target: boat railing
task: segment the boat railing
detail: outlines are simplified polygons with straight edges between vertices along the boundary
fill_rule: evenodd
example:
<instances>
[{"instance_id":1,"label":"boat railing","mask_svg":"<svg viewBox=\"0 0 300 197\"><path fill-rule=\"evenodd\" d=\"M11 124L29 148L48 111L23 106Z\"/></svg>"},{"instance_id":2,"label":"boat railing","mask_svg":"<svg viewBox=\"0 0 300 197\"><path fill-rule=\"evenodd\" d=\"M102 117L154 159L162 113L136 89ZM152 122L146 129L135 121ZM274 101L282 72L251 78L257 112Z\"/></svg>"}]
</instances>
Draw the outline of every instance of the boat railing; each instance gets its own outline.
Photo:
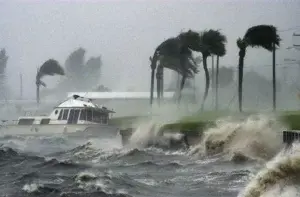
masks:
<instances>
[{"instance_id":1,"label":"boat railing","mask_svg":"<svg viewBox=\"0 0 300 197\"><path fill-rule=\"evenodd\" d=\"M18 121L19 120L0 120L1 121L0 124L0 128L4 126L11 125L17 125Z\"/></svg>"}]
</instances>

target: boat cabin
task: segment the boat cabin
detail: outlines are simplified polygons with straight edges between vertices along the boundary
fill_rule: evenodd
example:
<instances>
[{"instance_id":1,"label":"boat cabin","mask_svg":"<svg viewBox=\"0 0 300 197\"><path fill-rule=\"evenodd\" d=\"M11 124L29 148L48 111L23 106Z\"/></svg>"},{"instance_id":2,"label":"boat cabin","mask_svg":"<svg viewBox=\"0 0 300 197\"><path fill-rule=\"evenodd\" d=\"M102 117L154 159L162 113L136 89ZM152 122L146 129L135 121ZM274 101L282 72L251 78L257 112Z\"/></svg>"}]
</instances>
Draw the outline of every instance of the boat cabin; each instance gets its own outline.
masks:
<instances>
[{"instance_id":1,"label":"boat cabin","mask_svg":"<svg viewBox=\"0 0 300 197\"><path fill-rule=\"evenodd\" d=\"M100 107L92 102L92 100L87 98L81 97L77 95L73 95L72 97L61 103L55 107L52 113L48 116L24 117L20 117L18 121L18 125L26 125L41 124L39 125L54 124L62 125L69 124L98 124L107 125L108 123L110 113L116 113L110 110L105 107Z\"/></svg>"}]
</instances>

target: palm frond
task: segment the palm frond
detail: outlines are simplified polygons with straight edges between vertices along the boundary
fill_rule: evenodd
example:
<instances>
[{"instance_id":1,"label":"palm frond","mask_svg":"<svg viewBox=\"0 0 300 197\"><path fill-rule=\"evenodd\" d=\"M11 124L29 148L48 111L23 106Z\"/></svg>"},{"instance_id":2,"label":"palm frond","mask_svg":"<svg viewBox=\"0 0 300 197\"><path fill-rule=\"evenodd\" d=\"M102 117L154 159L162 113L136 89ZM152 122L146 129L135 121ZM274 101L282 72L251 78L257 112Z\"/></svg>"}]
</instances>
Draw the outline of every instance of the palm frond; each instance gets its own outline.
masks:
<instances>
[{"instance_id":1,"label":"palm frond","mask_svg":"<svg viewBox=\"0 0 300 197\"><path fill-rule=\"evenodd\" d=\"M202 53L208 56L209 55L214 54L219 56L223 56L226 54L226 50L225 45L227 43L227 39L225 35L223 35L219 30L215 30L209 29L211 30L204 30L204 31L200 33L200 41L202 49Z\"/></svg>"},{"instance_id":2,"label":"palm frond","mask_svg":"<svg viewBox=\"0 0 300 197\"><path fill-rule=\"evenodd\" d=\"M85 49L80 47L71 53L68 57L65 62L65 67L68 72L76 74L81 74L81 72L82 72L85 60L85 55L86 51Z\"/></svg>"},{"instance_id":3,"label":"palm frond","mask_svg":"<svg viewBox=\"0 0 300 197\"><path fill-rule=\"evenodd\" d=\"M202 49L201 44L201 39L199 33L191 30L188 30L190 31L180 33L178 36L178 37L183 43L185 45L189 48L194 51L201 52Z\"/></svg>"},{"instance_id":4,"label":"palm frond","mask_svg":"<svg viewBox=\"0 0 300 197\"><path fill-rule=\"evenodd\" d=\"M194 76L195 73L198 73L198 67L197 63L196 66L192 61L188 61L188 59L187 58L187 63L185 67L182 66L180 62L180 58L179 57L167 56L160 56L159 61L162 66L169 69L179 73L181 75L187 75L185 76L190 77Z\"/></svg>"},{"instance_id":5,"label":"palm frond","mask_svg":"<svg viewBox=\"0 0 300 197\"><path fill-rule=\"evenodd\" d=\"M281 39L277 32L277 28L271 25L256 25L258 26L254 26L248 29L244 36L244 39L247 43L249 45L252 47L262 47L267 50L270 51L274 50L273 49L273 44L274 44L279 47Z\"/></svg>"},{"instance_id":6,"label":"palm frond","mask_svg":"<svg viewBox=\"0 0 300 197\"><path fill-rule=\"evenodd\" d=\"M239 38L237 40L237 45L239 49L245 49L247 46L247 44L243 39Z\"/></svg>"},{"instance_id":7,"label":"palm frond","mask_svg":"<svg viewBox=\"0 0 300 197\"><path fill-rule=\"evenodd\" d=\"M178 56L180 54L182 46L180 45L182 45L179 39L177 38L172 37L164 41L157 47L155 51L157 51L159 55L174 56Z\"/></svg>"},{"instance_id":8,"label":"palm frond","mask_svg":"<svg viewBox=\"0 0 300 197\"><path fill-rule=\"evenodd\" d=\"M100 55L99 57L91 57L86 63L85 69L85 73L88 75L91 74L99 74L99 73L102 63Z\"/></svg>"},{"instance_id":9,"label":"palm frond","mask_svg":"<svg viewBox=\"0 0 300 197\"><path fill-rule=\"evenodd\" d=\"M55 75L63 75L65 74L64 70L57 61L53 59L50 59L48 60L42 64L42 65L38 70L36 77L37 84L38 83L40 83L41 78L46 75L52 76Z\"/></svg>"}]
</instances>

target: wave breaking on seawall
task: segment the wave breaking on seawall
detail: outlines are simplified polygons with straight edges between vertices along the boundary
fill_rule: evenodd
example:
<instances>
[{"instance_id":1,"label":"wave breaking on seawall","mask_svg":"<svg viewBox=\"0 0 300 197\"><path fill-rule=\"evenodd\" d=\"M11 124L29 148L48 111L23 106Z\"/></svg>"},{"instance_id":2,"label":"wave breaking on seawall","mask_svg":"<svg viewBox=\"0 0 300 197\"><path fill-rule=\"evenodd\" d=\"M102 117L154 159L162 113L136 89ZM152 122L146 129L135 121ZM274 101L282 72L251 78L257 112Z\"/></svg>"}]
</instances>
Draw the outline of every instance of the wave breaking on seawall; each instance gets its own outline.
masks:
<instances>
[{"instance_id":1,"label":"wave breaking on seawall","mask_svg":"<svg viewBox=\"0 0 300 197\"><path fill-rule=\"evenodd\" d=\"M161 132L161 128L164 124L153 121L148 121L150 122L141 123L133 133L129 140L130 147L131 146L142 148L145 148L149 146L153 146L168 147L170 146L172 140L175 141L179 141L183 136L184 135L178 132Z\"/></svg>"},{"instance_id":2,"label":"wave breaking on seawall","mask_svg":"<svg viewBox=\"0 0 300 197\"><path fill-rule=\"evenodd\" d=\"M250 116L242 120L238 120L230 117L216 121L216 126L208 129L204 132L201 140L198 145L192 147L189 153L190 155L205 156L221 155L228 160L239 162L240 161L254 160L261 161L267 161L276 155L281 150L283 146L281 134L281 131L285 129L276 119L275 117L259 114Z\"/></svg>"},{"instance_id":3,"label":"wave breaking on seawall","mask_svg":"<svg viewBox=\"0 0 300 197\"><path fill-rule=\"evenodd\" d=\"M286 129L274 116L259 114L253 115L243 118L227 117L223 119L217 120L215 126L204 131L197 145L190 147L188 154L191 156L203 157L219 155L228 160L236 162L251 161L259 161L266 162L275 156L283 147L281 132ZM164 124L171 123L168 121L163 123L161 120L152 120L154 119L136 124L136 128L129 140L130 146L141 148L144 148L152 144L166 146L170 145L170 140L179 140L184 136L180 133L175 131L162 134L160 129Z\"/></svg>"}]
</instances>

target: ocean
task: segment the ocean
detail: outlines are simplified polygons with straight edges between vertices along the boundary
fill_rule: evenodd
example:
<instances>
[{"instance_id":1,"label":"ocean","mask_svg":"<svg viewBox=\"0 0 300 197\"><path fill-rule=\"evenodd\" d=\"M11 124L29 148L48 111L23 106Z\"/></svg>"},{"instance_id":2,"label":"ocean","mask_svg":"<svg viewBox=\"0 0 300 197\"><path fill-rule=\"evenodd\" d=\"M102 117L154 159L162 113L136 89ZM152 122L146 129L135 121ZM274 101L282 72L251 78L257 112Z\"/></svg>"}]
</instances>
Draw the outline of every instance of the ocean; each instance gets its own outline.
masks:
<instances>
[{"instance_id":1,"label":"ocean","mask_svg":"<svg viewBox=\"0 0 300 197\"><path fill-rule=\"evenodd\" d=\"M199 144L188 149L172 149L156 147L149 147L144 145L149 138L148 125L142 125L138 132L128 145L123 147L119 136L109 139L94 138L86 139L62 135L50 136L0 136L0 176L0 197L38 197L153 197L217 197L221 196L225 197L294 196L299 196L300 152L300 146L294 144L290 150L284 150L279 130L284 128L269 117L257 116L241 120L220 120L215 128L208 129ZM153 132L151 138L156 137Z\"/></svg>"}]
</instances>

